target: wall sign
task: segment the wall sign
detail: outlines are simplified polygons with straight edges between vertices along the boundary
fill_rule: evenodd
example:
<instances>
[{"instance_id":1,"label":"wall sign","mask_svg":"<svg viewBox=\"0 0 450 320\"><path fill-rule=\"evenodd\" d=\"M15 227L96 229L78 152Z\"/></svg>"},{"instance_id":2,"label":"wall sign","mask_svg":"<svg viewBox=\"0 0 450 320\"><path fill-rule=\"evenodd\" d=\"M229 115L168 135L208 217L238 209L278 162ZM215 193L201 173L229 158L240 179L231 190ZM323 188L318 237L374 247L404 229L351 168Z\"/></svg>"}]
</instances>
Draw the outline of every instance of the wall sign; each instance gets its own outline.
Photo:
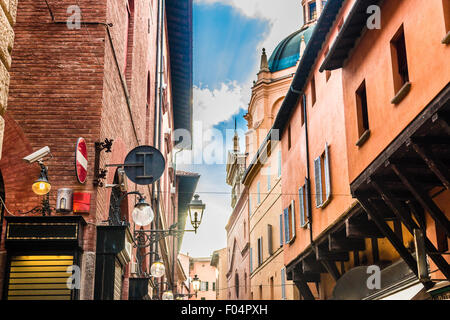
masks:
<instances>
[{"instance_id":1,"label":"wall sign","mask_svg":"<svg viewBox=\"0 0 450 320\"><path fill-rule=\"evenodd\" d=\"M87 147L85 139L80 137L77 141L76 148L76 154L75 163L77 179L78 179L79 183L83 184L86 182L87 178L88 158L87 151Z\"/></svg>"}]
</instances>

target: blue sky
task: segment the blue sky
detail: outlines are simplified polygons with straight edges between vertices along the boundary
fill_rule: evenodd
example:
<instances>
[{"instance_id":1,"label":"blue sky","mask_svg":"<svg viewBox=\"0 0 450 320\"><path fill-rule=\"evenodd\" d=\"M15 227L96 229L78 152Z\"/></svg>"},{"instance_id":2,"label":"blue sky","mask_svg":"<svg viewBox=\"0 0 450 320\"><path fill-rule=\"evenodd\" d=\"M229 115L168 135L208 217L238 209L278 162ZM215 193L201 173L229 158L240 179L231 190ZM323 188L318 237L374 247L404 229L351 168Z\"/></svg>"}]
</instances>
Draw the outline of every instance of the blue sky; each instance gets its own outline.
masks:
<instances>
[{"instance_id":1,"label":"blue sky","mask_svg":"<svg viewBox=\"0 0 450 320\"><path fill-rule=\"evenodd\" d=\"M247 130L246 122L243 118L249 103L252 83L259 68L261 51L265 46L269 56L278 43L285 37L301 26L301 11L300 0L194 0L193 16L194 78L194 132L196 123L201 125L203 132L213 129L220 130L225 138L225 130L234 129L234 121L236 117L238 129L242 132ZM204 218L196 234L186 233L184 237L181 252L186 253L193 257L210 256L213 251L226 247L226 232L225 227L232 211L231 204L231 189L226 183L226 164L207 164L187 165L180 162L181 153L177 161L178 169L200 173L201 177L196 191L206 206ZM232 139L223 142L227 146L223 148L223 157L225 161ZM202 141L194 140L194 150L201 150ZM244 147L244 136L241 140L241 151ZM190 228L189 222L186 227Z\"/></svg>"}]
</instances>

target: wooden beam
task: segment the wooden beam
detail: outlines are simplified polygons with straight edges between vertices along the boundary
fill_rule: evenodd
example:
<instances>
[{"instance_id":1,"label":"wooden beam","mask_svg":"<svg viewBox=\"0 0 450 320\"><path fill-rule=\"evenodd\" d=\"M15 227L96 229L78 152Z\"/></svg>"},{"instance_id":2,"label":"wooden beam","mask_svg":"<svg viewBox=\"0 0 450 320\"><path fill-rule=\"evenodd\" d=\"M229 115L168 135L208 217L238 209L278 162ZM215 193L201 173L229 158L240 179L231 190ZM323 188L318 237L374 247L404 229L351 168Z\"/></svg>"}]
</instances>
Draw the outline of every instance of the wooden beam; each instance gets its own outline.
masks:
<instances>
[{"instance_id":1,"label":"wooden beam","mask_svg":"<svg viewBox=\"0 0 450 320\"><path fill-rule=\"evenodd\" d=\"M416 261L411 254L405 247L382 217L373 207L368 199L358 197L358 201L367 213L373 220L381 231L386 237L397 251L402 258L409 267L414 273L417 277L418 274Z\"/></svg>"},{"instance_id":2,"label":"wooden beam","mask_svg":"<svg viewBox=\"0 0 450 320\"><path fill-rule=\"evenodd\" d=\"M300 293L306 301L307 300L315 300L314 296L311 291L308 285L306 280L303 275L298 269L298 267L295 267L293 273L293 281L294 283L297 287Z\"/></svg>"},{"instance_id":3,"label":"wooden beam","mask_svg":"<svg viewBox=\"0 0 450 320\"><path fill-rule=\"evenodd\" d=\"M302 260L302 270L304 274L313 273L315 274L320 273L326 273L327 271L324 267L321 262L314 260L304 259L306 260Z\"/></svg>"},{"instance_id":4,"label":"wooden beam","mask_svg":"<svg viewBox=\"0 0 450 320\"><path fill-rule=\"evenodd\" d=\"M340 252L351 251L364 251L365 249L365 243L364 239L354 238L346 238L334 236L330 234L328 237L329 239L329 250L332 251Z\"/></svg>"},{"instance_id":5,"label":"wooden beam","mask_svg":"<svg viewBox=\"0 0 450 320\"><path fill-rule=\"evenodd\" d=\"M448 168L428 150L424 147L416 143L412 142L411 144L413 148L419 156L423 159L430 169L439 179L446 188L450 191L450 176ZM448 141L450 139L447 137Z\"/></svg>"},{"instance_id":6,"label":"wooden beam","mask_svg":"<svg viewBox=\"0 0 450 320\"><path fill-rule=\"evenodd\" d=\"M414 200L407 200L406 203L416 219L418 221L419 225L422 229L422 230L426 230L426 225L425 212L423 208Z\"/></svg>"},{"instance_id":7,"label":"wooden beam","mask_svg":"<svg viewBox=\"0 0 450 320\"><path fill-rule=\"evenodd\" d=\"M349 256L348 252L331 252L327 250L318 247L317 249L316 247L316 259L320 261L324 260L333 261L347 261L349 260Z\"/></svg>"},{"instance_id":8,"label":"wooden beam","mask_svg":"<svg viewBox=\"0 0 450 320\"><path fill-rule=\"evenodd\" d=\"M411 234L414 235L414 229L419 229L419 227L409 214L404 209L396 199L390 194L388 190L383 190L377 182L372 181L372 186L380 193L387 204L391 209L403 223ZM434 254L438 252L436 248L430 240L424 234L425 245L428 252L431 253L430 257L443 274L450 280L450 267L446 260L440 255Z\"/></svg>"},{"instance_id":9,"label":"wooden beam","mask_svg":"<svg viewBox=\"0 0 450 320\"><path fill-rule=\"evenodd\" d=\"M392 169L398 176L404 184L416 199L433 218L436 223L440 224L445 231L448 237L450 237L450 223L445 215L424 190L419 186L410 178L408 178L404 171L398 166L394 164L390 164Z\"/></svg>"},{"instance_id":10,"label":"wooden beam","mask_svg":"<svg viewBox=\"0 0 450 320\"><path fill-rule=\"evenodd\" d=\"M368 221L363 223L353 222L349 219L345 220L346 232L346 236L349 238L358 238L362 239L367 238L384 238L385 236L379 229L375 223L371 221Z\"/></svg>"},{"instance_id":11,"label":"wooden beam","mask_svg":"<svg viewBox=\"0 0 450 320\"><path fill-rule=\"evenodd\" d=\"M336 282L341 276L341 274L340 274L335 262L333 261L322 260L321 262L327 271L333 278Z\"/></svg>"}]
</instances>

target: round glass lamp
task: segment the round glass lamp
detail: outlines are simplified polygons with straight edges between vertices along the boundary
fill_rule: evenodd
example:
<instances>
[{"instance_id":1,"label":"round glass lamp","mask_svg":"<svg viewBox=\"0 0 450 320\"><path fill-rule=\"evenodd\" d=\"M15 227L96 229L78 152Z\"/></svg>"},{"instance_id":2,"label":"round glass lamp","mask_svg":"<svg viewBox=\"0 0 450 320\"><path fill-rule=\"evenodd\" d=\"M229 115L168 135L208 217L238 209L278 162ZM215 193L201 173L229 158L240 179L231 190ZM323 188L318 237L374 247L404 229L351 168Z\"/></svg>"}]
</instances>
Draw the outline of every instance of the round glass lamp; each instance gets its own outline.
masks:
<instances>
[{"instance_id":1,"label":"round glass lamp","mask_svg":"<svg viewBox=\"0 0 450 320\"><path fill-rule=\"evenodd\" d=\"M165 273L165 268L164 264L160 261L157 261L153 263L151 267L150 272L153 277L158 278L162 277Z\"/></svg>"},{"instance_id":2,"label":"round glass lamp","mask_svg":"<svg viewBox=\"0 0 450 320\"><path fill-rule=\"evenodd\" d=\"M141 226L146 226L150 224L153 220L154 219L154 215L153 211L150 206L146 201L145 203L145 199L141 198L135 206L132 213L132 218L136 225Z\"/></svg>"},{"instance_id":3,"label":"round glass lamp","mask_svg":"<svg viewBox=\"0 0 450 320\"><path fill-rule=\"evenodd\" d=\"M48 180L46 176L45 172L42 171L40 176L38 180L37 180L33 183L32 188L33 192L38 195L45 195L49 193L51 189L51 185Z\"/></svg>"},{"instance_id":4,"label":"round glass lamp","mask_svg":"<svg viewBox=\"0 0 450 320\"><path fill-rule=\"evenodd\" d=\"M162 296L162 300L174 300L174 296L172 292L173 291L165 291Z\"/></svg>"}]
</instances>

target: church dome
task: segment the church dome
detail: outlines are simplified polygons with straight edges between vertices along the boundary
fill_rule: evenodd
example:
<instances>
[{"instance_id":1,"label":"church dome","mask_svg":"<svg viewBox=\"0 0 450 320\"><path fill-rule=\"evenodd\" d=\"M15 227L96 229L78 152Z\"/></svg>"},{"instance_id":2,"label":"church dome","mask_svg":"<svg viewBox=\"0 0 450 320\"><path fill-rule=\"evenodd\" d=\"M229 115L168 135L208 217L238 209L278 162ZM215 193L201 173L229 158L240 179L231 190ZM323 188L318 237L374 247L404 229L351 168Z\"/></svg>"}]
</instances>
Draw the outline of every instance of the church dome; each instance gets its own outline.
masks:
<instances>
[{"instance_id":1,"label":"church dome","mask_svg":"<svg viewBox=\"0 0 450 320\"><path fill-rule=\"evenodd\" d=\"M312 26L303 27L299 30L293 33L280 42L272 54L268 62L270 71L274 72L285 69L295 66L300 56L300 44L302 36L304 36L305 44L309 42L314 29L314 25L310 25Z\"/></svg>"}]
</instances>

